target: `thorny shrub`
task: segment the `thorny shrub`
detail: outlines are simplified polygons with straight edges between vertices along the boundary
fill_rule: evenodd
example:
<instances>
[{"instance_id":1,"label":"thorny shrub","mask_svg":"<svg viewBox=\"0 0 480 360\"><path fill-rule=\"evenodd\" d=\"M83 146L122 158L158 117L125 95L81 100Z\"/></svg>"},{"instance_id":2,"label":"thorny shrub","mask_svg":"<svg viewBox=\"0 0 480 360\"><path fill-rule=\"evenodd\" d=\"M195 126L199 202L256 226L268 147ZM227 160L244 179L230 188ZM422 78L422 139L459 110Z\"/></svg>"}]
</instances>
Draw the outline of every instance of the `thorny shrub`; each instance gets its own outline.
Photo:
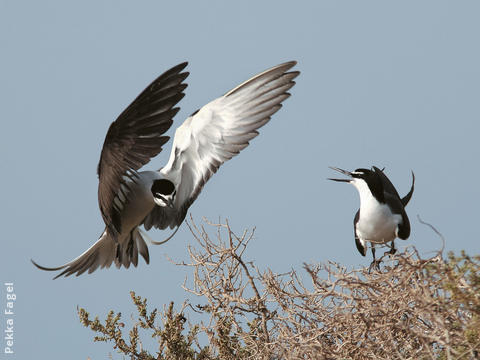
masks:
<instances>
[{"instance_id":1,"label":"thorny shrub","mask_svg":"<svg viewBox=\"0 0 480 360\"><path fill-rule=\"evenodd\" d=\"M201 297L204 304L193 306L185 302L177 312L172 303L161 312L147 310L147 300L130 293L139 314L126 339L120 313L110 312L103 323L96 317L93 321L84 309L78 310L81 323L96 332L95 341L111 341L117 351L133 359L406 359L480 359L480 256L471 257L462 252L458 257L450 253L445 259L442 252L424 260L413 247L396 255L378 271L369 272L367 268L349 269L332 261L325 264L304 264L304 277L294 270L280 276L269 270L262 271L251 262L244 259L244 252L254 233L246 231L240 236L235 235L228 224L207 224L215 229L215 236L210 236L204 226L197 227L192 219L189 225L197 244L188 248L190 262L177 264L191 269L193 276L189 283L182 285L186 291ZM143 349L138 329L147 329L158 342L157 353L152 354ZM189 310L203 313L206 319L191 326L185 321ZM199 334L206 334L209 343L200 345Z\"/></svg>"}]
</instances>

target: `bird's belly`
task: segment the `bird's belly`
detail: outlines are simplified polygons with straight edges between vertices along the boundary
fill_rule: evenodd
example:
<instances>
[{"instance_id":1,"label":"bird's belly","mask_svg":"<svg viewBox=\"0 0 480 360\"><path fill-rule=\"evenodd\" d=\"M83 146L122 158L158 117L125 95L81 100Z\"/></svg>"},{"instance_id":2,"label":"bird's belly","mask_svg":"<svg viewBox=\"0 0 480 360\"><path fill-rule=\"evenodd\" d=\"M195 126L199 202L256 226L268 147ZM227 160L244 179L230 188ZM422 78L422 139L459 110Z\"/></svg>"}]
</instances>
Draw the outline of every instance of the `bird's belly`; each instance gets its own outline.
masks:
<instances>
[{"instance_id":1,"label":"bird's belly","mask_svg":"<svg viewBox=\"0 0 480 360\"><path fill-rule=\"evenodd\" d=\"M155 205L152 197L143 199L139 198L135 199L132 203L127 206L122 214L122 232L129 232L142 223L147 215L152 211Z\"/></svg>"},{"instance_id":2,"label":"bird's belly","mask_svg":"<svg viewBox=\"0 0 480 360\"><path fill-rule=\"evenodd\" d=\"M150 188L149 179L143 179L139 183L131 184L130 192L128 196L128 200L121 214L122 234L127 235L144 221L145 217L152 211L155 205Z\"/></svg>"},{"instance_id":3,"label":"bird's belly","mask_svg":"<svg viewBox=\"0 0 480 360\"><path fill-rule=\"evenodd\" d=\"M401 216L392 214L388 207L383 205L370 209L361 209L359 222L357 223L356 230L357 236L361 239L375 243L383 244L395 240L398 229L398 225L401 220Z\"/></svg>"}]
</instances>

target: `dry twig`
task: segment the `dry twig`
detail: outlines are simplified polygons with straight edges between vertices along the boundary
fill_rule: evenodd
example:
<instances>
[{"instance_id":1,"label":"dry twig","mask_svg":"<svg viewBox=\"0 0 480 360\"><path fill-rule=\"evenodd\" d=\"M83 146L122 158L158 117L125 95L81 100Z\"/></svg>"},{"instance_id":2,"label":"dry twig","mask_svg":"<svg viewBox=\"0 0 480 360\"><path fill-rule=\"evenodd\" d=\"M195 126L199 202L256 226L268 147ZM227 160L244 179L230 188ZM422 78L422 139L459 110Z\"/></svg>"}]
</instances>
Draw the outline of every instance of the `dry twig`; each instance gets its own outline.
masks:
<instances>
[{"instance_id":1,"label":"dry twig","mask_svg":"<svg viewBox=\"0 0 480 360\"><path fill-rule=\"evenodd\" d=\"M480 256L470 257L463 253L457 257L450 254L445 260L441 252L425 260L413 247L397 255L381 271L369 273L367 268L349 269L334 262L304 265L304 276L293 270L280 276L268 270L262 271L244 258L246 246L253 237L254 231L246 231L240 236L235 235L228 223L206 224L217 231L211 237L203 225L199 227L191 219L189 226L197 245L188 247L190 261L177 264L191 270L192 280L183 284L186 291L202 298L205 304L197 305L196 310L208 314L208 319L192 328L188 335L183 337L183 312L188 309L184 307L176 315L170 307L161 329L154 324L154 318L146 325L157 334L163 334L157 359L168 359L161 354L183 354L185 359L437 359L478 359L480 348ZM113 340L121 352L127 353L114 332L105 333L100 323L90 321L81 308L80 314L85 325L103 334L103 341ZM132 359L143 359L133 346L137 343L134 335L127 350ZM207 333L209 345L201 348L198 344L197 333ZM133 297L137 306L142 305L142 299ZM111 312L110 321L120 321Z\"/></svg>"}]
</instances>

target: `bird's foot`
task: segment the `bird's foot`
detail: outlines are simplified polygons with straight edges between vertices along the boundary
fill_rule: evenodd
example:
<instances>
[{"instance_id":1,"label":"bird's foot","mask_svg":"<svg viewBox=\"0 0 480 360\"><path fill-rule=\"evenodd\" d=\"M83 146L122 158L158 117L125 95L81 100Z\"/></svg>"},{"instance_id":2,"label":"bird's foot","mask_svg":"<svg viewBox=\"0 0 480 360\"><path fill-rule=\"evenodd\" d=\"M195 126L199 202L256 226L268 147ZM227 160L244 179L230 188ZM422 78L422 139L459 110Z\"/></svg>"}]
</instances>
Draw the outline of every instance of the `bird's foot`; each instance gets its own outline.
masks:
<instances>
[{"instance_id":1,"label":"bird's foot","mask_svg":"<svg viewBox=\"0 0 480 360\"><path fill-rule=\"evenodd\" d=\"M392 256L392 255L396 254L397 250L396 248L391 248L390 250L385 252L384 255L384 256L388 255Z\"/></svg>"},{"instance_id":2,"label":"bird's foot","mask_svg":"<svg viewBox=\"0 0 480 360\"><path fill-rule=\"evenodd\" d=\"M380 263L383 261L380 259L374 259L370 265L369 268L368 272L371 273L371 270L374 269L377 271L380 271Z\"/></svg>"}]
</instances>

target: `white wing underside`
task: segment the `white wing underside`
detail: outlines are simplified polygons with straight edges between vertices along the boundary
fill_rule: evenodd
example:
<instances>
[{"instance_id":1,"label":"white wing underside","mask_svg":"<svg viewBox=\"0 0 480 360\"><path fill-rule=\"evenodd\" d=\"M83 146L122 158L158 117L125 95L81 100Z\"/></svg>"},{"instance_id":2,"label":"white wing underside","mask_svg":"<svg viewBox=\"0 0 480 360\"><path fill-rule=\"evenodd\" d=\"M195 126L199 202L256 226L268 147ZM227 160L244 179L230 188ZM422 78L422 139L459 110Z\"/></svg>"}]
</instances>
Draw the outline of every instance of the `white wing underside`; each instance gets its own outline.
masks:
<instances>
[{"instance_id":1,"label":"white wing underside","mask_svg":"<svg viewBox=\"0 0 480 360\"><path fill-rule=\"evenodd\" d=\"M250 141L258 135L257 130L268 122L271 116L281 108L281 103L291 95L287 92L295 84L294 79L300 72L286 72L297 63L287 62L259 74L235 88L223 96L212 101L191 116L176 130L170 157L166 166L160 170L161 174L175 184L177 191L173 209L156 207L146 218L144 224L147 230L153 227L162 228L179 226L184 219L188 208L196 198L204 185L223 163L236 155L248 145Z\"/></svg>"}]
</instances>

